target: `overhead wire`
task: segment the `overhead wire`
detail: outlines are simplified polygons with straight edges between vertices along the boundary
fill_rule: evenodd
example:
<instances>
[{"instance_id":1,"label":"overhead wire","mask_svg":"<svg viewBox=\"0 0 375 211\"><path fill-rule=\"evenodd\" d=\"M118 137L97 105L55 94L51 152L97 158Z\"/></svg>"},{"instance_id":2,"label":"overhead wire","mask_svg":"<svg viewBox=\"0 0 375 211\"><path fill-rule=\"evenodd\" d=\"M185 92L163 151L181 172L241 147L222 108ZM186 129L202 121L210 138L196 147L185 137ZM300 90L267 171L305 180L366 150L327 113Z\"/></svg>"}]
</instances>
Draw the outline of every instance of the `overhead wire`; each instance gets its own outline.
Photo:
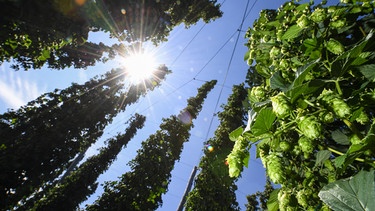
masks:
<instances>
[{"instance_id":1,"label":"overhead wire","mask_svg":"<svg viewBox=\"0 0 375 211\"><path fill-rule=\"evenodd\" d=\"M246 6L241 22L240 26L236 32L237 33L237 37L232 51L231 55L226 71L223 84L225 84L234 56L236 50L240 35L240 30L242 30L243 24L246 18L246 15L247 13L250 0L248 0ZM214 114L213 114L211 119L209 125L206 135L206 141L208 138L208 136L212 126L213 120L216 115L216 111L222 95L223 89L224 86L222 86L220 90L219 95L214 108Z\"/></svg>"}]
</instances>

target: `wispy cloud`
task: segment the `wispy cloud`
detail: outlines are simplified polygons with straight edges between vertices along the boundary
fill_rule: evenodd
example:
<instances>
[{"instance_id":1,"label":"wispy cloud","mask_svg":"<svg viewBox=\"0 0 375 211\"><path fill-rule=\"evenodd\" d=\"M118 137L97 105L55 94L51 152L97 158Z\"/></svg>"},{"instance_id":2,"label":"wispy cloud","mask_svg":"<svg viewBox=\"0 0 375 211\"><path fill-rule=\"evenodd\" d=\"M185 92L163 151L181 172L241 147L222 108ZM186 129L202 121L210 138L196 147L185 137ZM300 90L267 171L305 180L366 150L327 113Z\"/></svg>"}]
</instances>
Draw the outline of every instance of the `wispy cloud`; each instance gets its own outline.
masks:
<instances>
[{"instance_id":1,"label":"wispy cloud","mask_svg":"<svg viewBox=\"0 0 375 211\"><path fill-rule=\"evenodd\" d=\"M12 70L6 69L5 65L1 65L0 76L0 110L4 111L8 108L16 109L30 101L36 98L42 93L44 92L45 88L40 88L36 82L21 77L22 72L15 72ZM28 73L24 73L25 76Z\"/></svg>"}]
</instances>

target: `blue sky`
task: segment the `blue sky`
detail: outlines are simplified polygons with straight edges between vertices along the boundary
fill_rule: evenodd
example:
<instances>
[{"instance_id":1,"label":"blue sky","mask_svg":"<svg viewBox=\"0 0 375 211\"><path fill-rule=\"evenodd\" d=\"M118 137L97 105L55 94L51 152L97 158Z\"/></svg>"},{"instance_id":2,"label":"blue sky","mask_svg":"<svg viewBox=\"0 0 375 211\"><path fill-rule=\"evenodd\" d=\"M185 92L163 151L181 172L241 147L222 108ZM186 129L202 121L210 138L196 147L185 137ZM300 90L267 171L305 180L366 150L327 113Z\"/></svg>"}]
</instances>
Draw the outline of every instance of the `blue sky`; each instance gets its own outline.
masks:
<instances>
[{"instance_id":1,"label":"blue sky","mask_svg":"<svg viewBox=\"0 0 375 211\"><path fill-rule=\"evenodd\" d=\"M105 139L112 136L126 128L124 124L134 112L146 115L147 119L144 127L120 154L115 162L108 171L99 178L99 182L114 180L128 170L127 162L136 156L136 151L140 146L141 142L157 130L162 118L178 114L186 105L186 99L196 95L197 89L206 81L215 79L219 82L206 100L203 109L198 117L194 122L195 126L191 132L191 137L189 142L185 144L180 162L176 163L175 168L172 173L172 181L169 186L169 191L163 197L163 206L157 210L176 210L186 187L190 174L194 166L198 165L204 147L203 143L206 139L211 137L218 124L217 118L214 114L221 110L220 105L226 102L231 90L232 85L244 82L248 67L243 58L247 50L244 37L246 29L251 26L254 21L258 16L261 9L278 8L284 1L279 0L265 1L250 1L248 11L252 8L244 22L242 29L239 28L244 14L247 2L246 0L226 0L222 7L223 17L209 24L199 23L187 29L182 26L176 27L169 36L169 41L153 48L158 62L166 65L173 71L163 83L161 87L151 92L144 98L140 99L138 103L127 108L126 112L120 114L106 130L103 138L88 151L87 156L96 152L96 148L100 147ZM47 91L51 91L57 88L62 89L69 86L72 82L83 83L91 77L122 65L118 59L105 64L99 64L86 70L51 70L44 68L40 70L16 71L9 68L9 64L5 63L0 66L0 113L5 112L9 108L15 109ZM255 153L252 153L249 167L238 181L237 197L241 208L245 210L246 195L263 189L265 181L264 170L259 160L255 160ZM111 42L106 34L98 33L90 35L89 40ZM87 201L92 203L102 190L100 186L97 193ZM235 44L238 33L240 33L236 49ZM219 102L219 106L215 109L216 102ZM232 62L229 61L234 51ZM209 128L211 120L213 124Z\"/></svg>"}]
</instances>

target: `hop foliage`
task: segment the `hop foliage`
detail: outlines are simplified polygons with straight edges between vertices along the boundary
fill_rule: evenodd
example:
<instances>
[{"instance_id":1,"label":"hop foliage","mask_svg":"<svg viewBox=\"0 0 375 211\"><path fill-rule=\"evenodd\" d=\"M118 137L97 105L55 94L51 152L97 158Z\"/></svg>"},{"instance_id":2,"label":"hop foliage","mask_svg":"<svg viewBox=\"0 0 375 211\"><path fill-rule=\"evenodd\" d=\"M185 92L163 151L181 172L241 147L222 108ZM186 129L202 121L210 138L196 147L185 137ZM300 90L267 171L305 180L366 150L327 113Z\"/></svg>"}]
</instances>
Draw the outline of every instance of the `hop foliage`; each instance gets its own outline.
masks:
<instances>
[{"instance_id":1,"label":"hop foliage","mask_svg":"<svg viewBox=\"0 0 375 211\"><path fill-rule=\"evenodd\" d=\"M375 18L374 13L375 3L367 1L358 1L344 0L336 5L329 4L325 1L315 4L313 2L300 4L295 1L288 1L277 10L263 10L258 18L247 32L249 52L244 56L250 66L249 76L255 73L261 77L261 83L251 87L249 93L250 107L248 124L241 137L249 141L249 146L242 146L242 150L255 146L270 179L281 186L273 195L278 195L278 200L269 201L268 207L283 210L302 210L329 209L318 197L319 191L329 183L334 183L338 180L352 176L362 169L373 169L375 165L373 137L375 133L374 113L375 105L374 90L375 86L374 61L375 47L374 24ZM258 92L258 87L262 87L262 92ZM236 137L238 142L243 139Z\"/></svg>"}]
</instances>

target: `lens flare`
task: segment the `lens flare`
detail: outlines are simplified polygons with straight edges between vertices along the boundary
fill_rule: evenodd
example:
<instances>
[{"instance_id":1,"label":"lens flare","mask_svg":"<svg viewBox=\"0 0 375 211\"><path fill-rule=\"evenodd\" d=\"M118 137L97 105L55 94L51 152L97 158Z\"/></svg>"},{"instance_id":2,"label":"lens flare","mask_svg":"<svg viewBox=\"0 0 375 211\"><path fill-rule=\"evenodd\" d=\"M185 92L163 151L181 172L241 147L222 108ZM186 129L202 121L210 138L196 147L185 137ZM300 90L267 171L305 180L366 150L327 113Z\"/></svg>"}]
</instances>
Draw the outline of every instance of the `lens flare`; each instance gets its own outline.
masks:
<instances>
[{"instance_id":1,"label":"lens flare","mask_svg":"<svg viewBox=\"0 0 375 211\"><path fill-rule=\"evenodd\" d=\"M186 110L183 111L178 115L178 119L184 124L191 124L192 122L192 118L190 113Z\"/></svg>"},{"instance_id":2,"label":"lens flare","mask_svg":"<svg viewBox=\"0 0 375 211\"><path fill-rule=\"evenodd\" d=\"M207 145L207 147L206 147L209 152L213 152L214 151L214 147L211 145Z\"/></svg>"}]
</instances>

